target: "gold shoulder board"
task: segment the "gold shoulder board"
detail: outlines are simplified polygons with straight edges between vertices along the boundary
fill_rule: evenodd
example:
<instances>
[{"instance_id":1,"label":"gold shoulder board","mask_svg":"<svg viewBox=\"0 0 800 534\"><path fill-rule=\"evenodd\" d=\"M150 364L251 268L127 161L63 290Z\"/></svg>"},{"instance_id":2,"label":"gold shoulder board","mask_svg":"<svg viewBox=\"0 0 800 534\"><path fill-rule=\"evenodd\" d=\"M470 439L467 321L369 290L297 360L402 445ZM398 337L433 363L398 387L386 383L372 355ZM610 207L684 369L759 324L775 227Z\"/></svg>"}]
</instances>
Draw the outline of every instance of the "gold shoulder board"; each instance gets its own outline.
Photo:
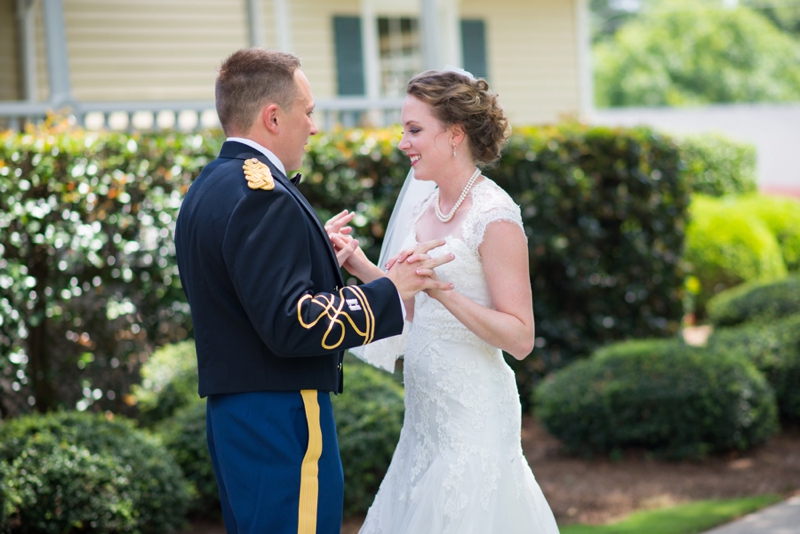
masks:
<instances>
[{"instance_id":1,"label":"gold shoulder board","mask_svg":"<svg viewBox=\"0 0 800 534\"><path fill-rule=\"evenodd\" d=\"M245 177L248 183L248 187L252 189L270 190L274 189L274 181L268 166L255 158L245 160L243 167Z\"/></svg>"}]
</instances>

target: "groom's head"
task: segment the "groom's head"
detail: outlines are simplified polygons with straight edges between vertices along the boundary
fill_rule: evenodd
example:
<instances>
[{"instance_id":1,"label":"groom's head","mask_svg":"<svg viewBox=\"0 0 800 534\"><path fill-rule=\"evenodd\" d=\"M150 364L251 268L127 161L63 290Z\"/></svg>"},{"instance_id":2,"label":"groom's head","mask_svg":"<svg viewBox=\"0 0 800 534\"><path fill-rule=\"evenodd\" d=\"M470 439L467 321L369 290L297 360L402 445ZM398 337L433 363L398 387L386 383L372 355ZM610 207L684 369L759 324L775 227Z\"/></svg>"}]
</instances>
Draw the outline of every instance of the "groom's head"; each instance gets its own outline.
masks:
<instances>
[{"instance_id":1,"label":"groom's head","mask_svg":"<svg viewBox=\"0 0 800 534\"><path fill-rule=\"evenodd\" d=\"M225 60L220 68L216 83L216 108L225 135L249 138L271 150L283 163L287 170L300 168L308 136L317 133L316 126L311 118L314 103L308 80L300 69L300 61L295 55L259 48L252 48L237 51Z\"/></svg>"}]
</instances>

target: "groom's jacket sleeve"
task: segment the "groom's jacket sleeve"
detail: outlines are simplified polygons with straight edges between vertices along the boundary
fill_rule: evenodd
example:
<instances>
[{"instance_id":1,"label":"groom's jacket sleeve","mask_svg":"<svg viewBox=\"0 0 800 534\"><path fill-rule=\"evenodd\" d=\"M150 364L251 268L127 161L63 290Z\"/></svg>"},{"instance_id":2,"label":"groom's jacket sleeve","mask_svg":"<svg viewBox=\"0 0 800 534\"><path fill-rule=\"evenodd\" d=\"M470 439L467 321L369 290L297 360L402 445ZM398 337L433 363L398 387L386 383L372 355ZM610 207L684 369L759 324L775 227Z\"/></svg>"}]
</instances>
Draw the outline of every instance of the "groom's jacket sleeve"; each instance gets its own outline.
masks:
<instances>
[{"instance_id":1,"label":"groom's jacket sleeve","mask_svg":"<svg viewBox=\"0 0 800 534\"><path fill-rule=\"evenodd\" d=\"M313 269L337 269L325 247L330 246L322 239L323 231L310 222L304 209L282 186L270 191L255 191L244 195L232 213L224 236L223 256L230 278L251 322L268 348L275 354L283 357L320 355L342 350L401 333L403 324L398 293L393 283L385 278L364 285L320 288L314 286Z\"/></svg>"}]
</instances>

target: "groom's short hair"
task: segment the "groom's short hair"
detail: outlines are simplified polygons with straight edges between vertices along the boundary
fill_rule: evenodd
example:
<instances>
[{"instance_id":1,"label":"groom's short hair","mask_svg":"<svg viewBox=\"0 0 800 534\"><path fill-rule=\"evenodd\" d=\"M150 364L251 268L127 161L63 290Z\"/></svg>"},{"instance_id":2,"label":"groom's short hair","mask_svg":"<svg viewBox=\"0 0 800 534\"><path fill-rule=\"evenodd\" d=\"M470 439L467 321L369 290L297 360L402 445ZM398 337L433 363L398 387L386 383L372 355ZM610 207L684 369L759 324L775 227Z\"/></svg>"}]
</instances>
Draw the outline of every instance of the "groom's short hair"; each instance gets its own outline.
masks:
<instances>
[{"instance_id":1,"label":"groom's short hair","mask_svg":"<svg viewBox=\"0 0 800 534\"><path fill-rule=\"evenodd\" d=\"M297 95L294 73L300 66L300 59L295 55L256 47L237 51L224 60L218 72L215 89L215 100L218 117L226 135L243 135L249 132L252 127L258 112L266 105L274 103L286 110L290 110Z\"/></svg>"}]
</instances>

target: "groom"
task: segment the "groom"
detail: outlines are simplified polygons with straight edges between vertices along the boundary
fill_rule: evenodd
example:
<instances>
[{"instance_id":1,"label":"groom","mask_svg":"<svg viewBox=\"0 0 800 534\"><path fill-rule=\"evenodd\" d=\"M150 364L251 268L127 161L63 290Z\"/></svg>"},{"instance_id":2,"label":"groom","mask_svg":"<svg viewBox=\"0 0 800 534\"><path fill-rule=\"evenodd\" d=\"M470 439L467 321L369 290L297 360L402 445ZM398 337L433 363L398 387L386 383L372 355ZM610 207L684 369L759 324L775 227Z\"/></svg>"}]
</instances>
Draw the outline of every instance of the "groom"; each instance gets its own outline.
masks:
<instances>
[{"instance_id":1,"label":"groom","mask_svg":"<svg viewBox=\"0 0 800 534\"><path fill-rule=\"evenodd\" d=\"M300 168L308 136L318 133L312 115L314 103L309 84L294 55L255 48L237 51L223 62L216 81L216 108L227 139L217 159L205 167L184 198L177 222L175 240L181 280L191 307L197 349L200 395L207 398L207 438L228 533L339 533L342 518L343 476L329 392L342 392L342 350L401 333L404 316L401 301L424 289L448 289L443 283L417 275L415 269L435 267L449 260L428 258L426 264L397 263L384 278L359 286L344 286L339 267L358 246L354 240L340 239L337 252L311 206L287 176L287 170ZM431 242L420 247L422 255L438 243Z\"/></svg>"}]
</instances>

